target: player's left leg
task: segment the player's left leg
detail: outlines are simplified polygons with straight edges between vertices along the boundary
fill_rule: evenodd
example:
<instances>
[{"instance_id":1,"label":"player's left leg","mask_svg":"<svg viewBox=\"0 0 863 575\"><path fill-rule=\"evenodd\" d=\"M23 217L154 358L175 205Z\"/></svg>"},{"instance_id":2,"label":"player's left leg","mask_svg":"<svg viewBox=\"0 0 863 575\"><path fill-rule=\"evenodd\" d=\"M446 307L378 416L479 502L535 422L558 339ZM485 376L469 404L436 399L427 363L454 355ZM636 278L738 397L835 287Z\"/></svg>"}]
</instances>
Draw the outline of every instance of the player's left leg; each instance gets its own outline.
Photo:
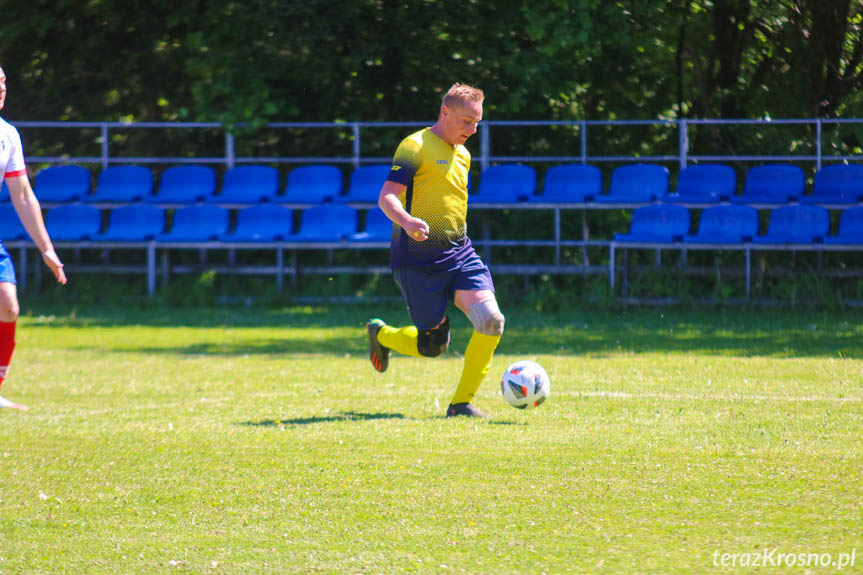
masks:
<instances>
[{"instance_id":1,"label":"player's left leg","mask_svg":"<svg viewBox=\"0 0 863 575\"><path fill-rule=\"evenodd\" d=\"M467 315L474 327L473 333L464 354L464 365L460 381L451 402L454 405L465 403L470 403L488 371L494 353L503 333L505 319L499 308L492 290L456 290L454 299L456 305Z\"/></svg>"}]
</instances>

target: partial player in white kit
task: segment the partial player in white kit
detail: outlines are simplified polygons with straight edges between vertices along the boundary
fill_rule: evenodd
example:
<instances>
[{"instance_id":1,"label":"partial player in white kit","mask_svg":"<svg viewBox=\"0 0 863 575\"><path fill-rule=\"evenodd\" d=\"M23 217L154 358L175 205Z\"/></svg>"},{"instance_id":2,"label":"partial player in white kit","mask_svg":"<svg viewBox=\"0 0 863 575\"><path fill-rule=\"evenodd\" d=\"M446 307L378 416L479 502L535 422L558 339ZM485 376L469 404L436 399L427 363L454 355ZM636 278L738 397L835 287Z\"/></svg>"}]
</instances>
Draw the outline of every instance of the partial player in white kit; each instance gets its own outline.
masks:
<instances>
[{"instance_id":1,"label":"partial player in white kit","mask_svg":"<svg viewBox=\"0 0 863 575\"><path fill-rule=\"evenodd\" d=\"M21 222L40 252L44 261L53 273L58 283L65 285L67 280L63 269L63 265L56 254L45 227L39 203L31 187L24 162L20 136L15 128L0 117L0 171L9 189L12 203ZM7 375L15 345L15 332L19 309L16 278L12 261L0 238L0 387ZM4 108L6 93L6 74L0 66L0 110ZM0 397L0 408L28 409L26 407Z\"/></svg>"}]
</instances>

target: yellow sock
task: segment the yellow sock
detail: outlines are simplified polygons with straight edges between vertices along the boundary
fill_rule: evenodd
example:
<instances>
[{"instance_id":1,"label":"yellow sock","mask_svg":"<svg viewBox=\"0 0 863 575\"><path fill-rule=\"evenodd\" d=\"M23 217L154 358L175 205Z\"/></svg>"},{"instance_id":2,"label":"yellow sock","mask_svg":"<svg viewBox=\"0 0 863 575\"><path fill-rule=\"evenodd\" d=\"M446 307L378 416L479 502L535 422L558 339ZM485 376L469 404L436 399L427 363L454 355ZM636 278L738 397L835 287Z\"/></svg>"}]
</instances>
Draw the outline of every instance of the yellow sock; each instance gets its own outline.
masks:
<instances>
[{"instance_id":1,"label":"yellow sock","mask_svg":"<svg viewBox=\"0 0 863 575\"><path fill-rule=\"evenodd\" d=\"M470 403L488 371L492 357L500 340L501 336L493 335L485 335L475 330L464 353L464 365L461 379L451 402L452 404L463 403Z\"/></svg>"},{"instance_id":2,"label":"yellow sock","mask_svg":"<svg viewBox=\"0 0 863 575\"><path fill-rule=\"evenodd\" d=\"M418 329L414 326L409 326L401 328L395 328L391 326L383 326L379 331L377 337L379 343L384 346L401 354L416 357L422 357L417 348L418 336Z\"/></svg>"}]
</instances>

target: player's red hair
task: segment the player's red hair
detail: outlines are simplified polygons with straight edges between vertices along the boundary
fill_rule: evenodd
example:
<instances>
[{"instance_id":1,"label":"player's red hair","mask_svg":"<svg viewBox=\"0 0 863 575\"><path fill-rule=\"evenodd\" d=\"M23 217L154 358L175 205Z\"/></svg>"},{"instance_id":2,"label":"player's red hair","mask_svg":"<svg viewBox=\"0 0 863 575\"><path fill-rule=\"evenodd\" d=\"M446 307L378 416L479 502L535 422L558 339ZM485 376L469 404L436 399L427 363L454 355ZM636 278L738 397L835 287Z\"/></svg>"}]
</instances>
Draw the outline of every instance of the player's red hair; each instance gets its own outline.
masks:
<instances>
[{"instance_id":1,"label":"player's red hair","mask_svg":"<svg viewBox=\"0 0 863 575\"><path fill-rule=\"evenodd\" d=\"M484 94L482 90L466 84L460 83L454 83L444 96L442 101L442 105L448 107L469 102L475 102L482 103L484 99Z\"/></svg>"}]
</instances>

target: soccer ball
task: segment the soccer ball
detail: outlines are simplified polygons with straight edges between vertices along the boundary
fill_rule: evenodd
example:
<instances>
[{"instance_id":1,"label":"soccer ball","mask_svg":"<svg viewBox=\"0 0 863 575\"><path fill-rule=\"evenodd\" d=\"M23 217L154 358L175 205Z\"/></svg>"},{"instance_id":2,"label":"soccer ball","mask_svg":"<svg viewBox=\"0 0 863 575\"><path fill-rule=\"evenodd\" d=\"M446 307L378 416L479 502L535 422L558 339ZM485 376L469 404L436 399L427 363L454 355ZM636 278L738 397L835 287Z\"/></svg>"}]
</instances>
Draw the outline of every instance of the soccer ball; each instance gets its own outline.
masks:
<instances>
[{"instance_id":1,"label":"soccer ball","mask_svg":"<svg viewBox=\"0 0 863 575\"><path fill-rule=\"evenodd\" d=\"M540 406L548 397L550 389L550 380L544 369L538 363L527 360L523 360L510 365L503 375L501 383L501 391L504 398L509 404L518 409L529 409Z\"/></svg>"}]
</instances>

